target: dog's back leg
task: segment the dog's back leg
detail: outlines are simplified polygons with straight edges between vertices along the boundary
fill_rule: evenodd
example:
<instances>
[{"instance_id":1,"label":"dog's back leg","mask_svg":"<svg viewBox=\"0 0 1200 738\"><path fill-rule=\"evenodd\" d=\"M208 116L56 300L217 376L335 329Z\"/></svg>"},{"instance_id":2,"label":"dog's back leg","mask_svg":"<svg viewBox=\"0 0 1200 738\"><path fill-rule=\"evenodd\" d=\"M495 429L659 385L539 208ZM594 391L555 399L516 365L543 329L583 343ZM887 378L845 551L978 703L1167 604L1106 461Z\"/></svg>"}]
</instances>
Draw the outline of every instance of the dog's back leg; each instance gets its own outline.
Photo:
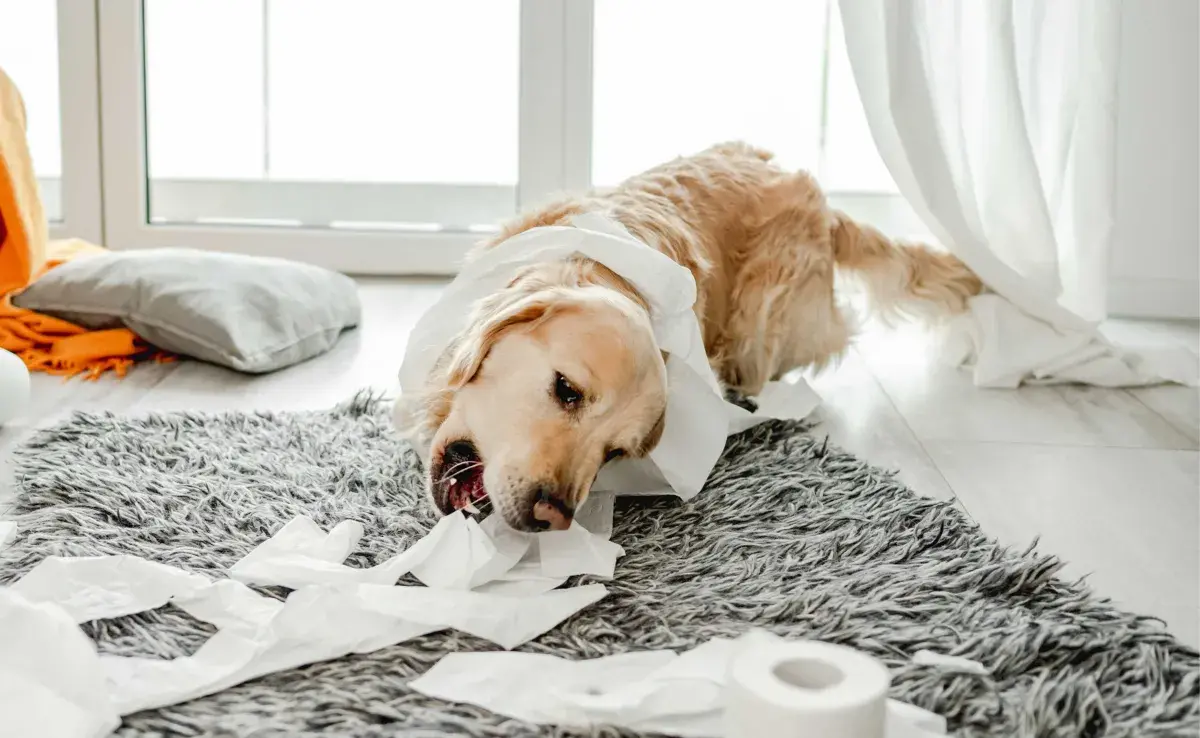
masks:
<instances>
[{"instance_id":1,"label":"dog's back leg","mask_svg":"<svg viewBox=\"0 0 1200 738\"><path fill-rule=\"evenodd\" d=\"M844 352L849 343L853 321L834 297L835 262L828 224L828 214L820 190L807 174L796 174L782 180L766 191L764 217L750 225L742 251L744 259L733 280L729 319L720 356L715 357L714 367L726 386L751 397L759 393L766 382L800 367L821 367Z\"/></svg>"}]
</instances>

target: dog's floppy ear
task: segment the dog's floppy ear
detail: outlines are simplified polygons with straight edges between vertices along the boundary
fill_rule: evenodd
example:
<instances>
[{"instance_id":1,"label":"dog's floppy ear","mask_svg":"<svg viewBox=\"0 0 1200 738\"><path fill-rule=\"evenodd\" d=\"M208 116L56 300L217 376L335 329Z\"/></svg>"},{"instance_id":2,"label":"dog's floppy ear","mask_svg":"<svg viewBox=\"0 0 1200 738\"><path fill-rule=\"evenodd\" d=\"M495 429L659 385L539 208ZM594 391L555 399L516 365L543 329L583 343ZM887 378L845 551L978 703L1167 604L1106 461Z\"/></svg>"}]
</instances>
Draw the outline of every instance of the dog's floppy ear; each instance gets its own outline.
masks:
<instances>
[{"instance_id":1,"label":"dog's floppy ear","mask_svg":"<svg viewBox=\"0 0 1200 738\"><path fill-rule=\"evenodd\" d=\"M474 378L495 341L505 330L520 324L535 325L544 320L561 304L564 297L559 290L550 289L531 292L503 292L481 302L470 324L453 349L446 371L446 384L451 389L459 389Z\"/></svg>"}]
</instances>

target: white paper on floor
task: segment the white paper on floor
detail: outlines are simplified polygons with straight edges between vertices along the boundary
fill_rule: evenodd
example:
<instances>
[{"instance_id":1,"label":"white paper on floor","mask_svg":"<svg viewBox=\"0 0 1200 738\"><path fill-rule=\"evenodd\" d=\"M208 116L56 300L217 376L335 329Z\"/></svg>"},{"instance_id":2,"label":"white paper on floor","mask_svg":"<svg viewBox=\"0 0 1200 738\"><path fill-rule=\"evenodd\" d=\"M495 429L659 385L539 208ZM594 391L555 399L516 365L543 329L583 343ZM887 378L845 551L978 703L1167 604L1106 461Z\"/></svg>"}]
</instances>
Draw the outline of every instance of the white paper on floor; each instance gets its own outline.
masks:
<instances>
[{"instance_id":1,"label":"white paper on floor","mask_svg":"<svg viewBox=\"0 0 1200 738\"><path fill-rule=\"evenodd\" d=\"M768 634L753 632L737 640L717 638L679 655L672 651L646 651L578 661L525 652L483 652L447 654L425 674L409 683L414 690L438 699L477 705L502 715L534 723L584 728L606 725L689 738L721 738L726 735L724 723L725 690L731 661L739 650L759 639L788 643ZM886 700L886 738L930 738L947 734L943 717L909 704ZM530 684L542 685L530 690Z\"/></svg>"},{"instance_id":2,"label":"white paper on floor","mask_svg":"<svg viewBox=\"0 0 1200 738\"><path fill-rule=\"evenodd\" d=\"M94 644L78 627L71 616L55 604L31 602L10 588L0 587L0 734L16 736L39 736L45 738L96 738L107 735L119 725L120 719L111 701Z\"/></svg>"},{"instance_id":3,"label":"white paper on floor","mask_svg":"<svg viewBox=\"0 0 1200 738\"><path fill-rule=\"evenodd\" d=\"M450 627L510 650L542 634L607 594L602 584L555 589L576 573L610 578L622 547L577 525L565 531L532 535L509 530L495 515L481 524L455 513L440 520L430 533L396 556L371 569L355 569L344 564L363 534L362 524L345 520L327 533L308 518L296 518L230 568L232 578L218 581L134 556L47 558L12 586L0 590L0 686L20 684L22 688L0 689L0 705L11 724L40 726L40 735L82 736L103 735L116 726L115 716L201 697L269 673L346 655L371 651ZM169 660L99 654L75 623L133 614L169 603L219 628L193 655ZM279 585L295 589L284 602L254 592L246 583ZM400 576L410 571L429 586L393 586ZM58 724L41 723L41 711L53 708Z\"/></svg>"},{"instance_id":4,"label":"white paper on floor","mask_svg":"<svg viewBox=\"0 0 1200 738\"><path fill-rule=\"evenodd\" d=\"M986 675L990 673L984 665L977 661L964 657L947 655L923 649L914 653L911 660L914 664L934 666L951 670L959 671L981 675Z\"/></svg>"},{"instance_id":5,"label":"white paper on floor","mask_svg":"<svg viewBox=\"0 0 1200 738\"><path fill-rule=\"evenodd\" d=\"M607 539L611 537L613 524L615 499L615 494L611 492L602 492L593 490L576 511L574 520L594 534L599 535Z\"/></svg>"},{"instance_id":6,"label":"white paper on floor","mask_svg":"<svg viewBox=\"0 0 1200 738\"><path fill-rule=\"evenodd\" d=\"M256 627L268 624L284 606L284 602L260 595L242 583L232 580L219 580L202 589L172 598L171 603L196 618L220 628L235 627Z\"/></svg>"},{"instance_id":7,"label":"white paper on floor","mask_svg":"<svg viewBox=\"0 0 1200 738\"><path fill-rule=\"evenodd\" d=\"M0 521L0 549L2 549L11 543L15 538L17 531L16 523L12 521Z\"/></svg>"},{"instance_id":8,"label":"white paper on floor","mask_svg":"<svg viewBox=\"0 0 1200 738\"><path fill-rule=\"evenodd\" d=\"M592 489L624 495L645 494L675 494L686 500L698 494L725 446L726 437L772 418L801 419L809 414L820 400L804 381L771 383L762 393L759 411L753 413L727 402L708 361L699 323L693 309L697 294L695 279L688 269L634 237L619 222L591 213L573 217L569 226L533 227L483 252L464 267L431 308L423 314L410 334L400 372L401 396L396 405L396 419L402 427L408 422L405 396L416 396L426 388L430 374L451 340L462 331L478 301L504 288L527 264L564 259L579 254L602 264L632 283L648 304L654 340L667 357L665 364L668 395L664 432L656 448L644 459L620 459L603 466ZM429 450L421 445L415 450L424 455Z\"/></svg>"},{"instance_id":9,"label":"white paper on floor","mask_svg":"<svg viewBox=\"0 0 1200 738\"><path fill-rule=\"evenodd\" d=\"M133 556L122 555L90 557L48 557L12 586L12 590L34 603L47 602L60 606L78 623L133 614L163 606L174 597L191 594L209 585L210 581L205 577Z\"/></svg>"},{"instance_id":10,"label":"white paper on floor","mask_svg":"<svg viewBox=\"0 0 1200 738\"><path fill-rule=\"evenodd\" d=\"M232 566L229 575L242 583L297 588L310 585L393 584L403 575L410 572L428 586L437 589L476 589L495 582L489 591L514 593L553 589L574 574L590 574L611 579L617 558L625 551L605 536L592 534L576 521L567 531L551 531L535 534L512 531L494 514L481 523L457 513L443 517L427 535L404 551L370 569L356 569L342 564L362 535L361 524L345 520L327 534L308 518L299 516Z\"/></svg>"},{"instance_id":11,"label":"white paper on floor","mask_svg":"<svg viewBox=\"0 0 1200 738\"><path fill-rule=\"evenodd\" d=\"M983 387L1014 388L1024 382L1032 384L1076 383L1110 387L1142 386L1171 382L1195 387L1200 374L1196 356L1185 349L1146 349L1135 352L1122 350L1102 336L1095 326L1088 324L1054 304L1043 306L1045 320L1035 317L1004 297L996 294L984 294L971 298L969 310L953 322L947 355L950 362L972 366L975 385ZM1021 299L1044 301L1032 295Z\"/></svg>"},{"instance_id":12,"label":"white paper on floor","mask_svg":"<svg viewBox=\"0 0 1200 738\"><path fill-rule=\"evenodd\" d=\"M265 623L223 627L192 656L171 660L108 656L100 657L110 682L110 692L121 714L168 705L220 691L262 675L347 655L371 651L451 627L511 649L549 630L570 615L604 597L605 587L597 584L558 590L534 597L505 597L465 591L438 591L427 588L362 584L347 587L313 585L294 591L278 612Z\"/></svg>"}]
</instances>

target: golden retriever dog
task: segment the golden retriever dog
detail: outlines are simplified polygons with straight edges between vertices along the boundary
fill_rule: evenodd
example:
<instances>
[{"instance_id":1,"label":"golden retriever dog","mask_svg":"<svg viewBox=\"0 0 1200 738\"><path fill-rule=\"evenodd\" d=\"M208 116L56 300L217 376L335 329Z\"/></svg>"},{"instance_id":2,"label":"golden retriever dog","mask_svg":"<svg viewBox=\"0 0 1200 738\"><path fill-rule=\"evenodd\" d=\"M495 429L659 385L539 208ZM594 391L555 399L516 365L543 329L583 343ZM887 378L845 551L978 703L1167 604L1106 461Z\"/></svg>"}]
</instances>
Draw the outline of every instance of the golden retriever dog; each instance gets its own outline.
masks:
<instances>
[{"instance_id":1,"label":"golden retriever dog","mask_svg":"<svg viewBox=\"0 0 1200 738\"><path fill-rule=\"evenodd\" d=\"M529 265L505 288L478 302L465 330L450 343L420 396L401 398L397 416L419 443L429 444L428 489L433 503L444 513L488 501L512 528L530 531L567 528L605 462L648 454L662 436L667 393L664 360L654 340L646 302L628 282L595 261L579 257ZM728 143L658 166L611 189L563 199L517 219L477 249L487 249L532 227L568 224L573 216L592 212L620 222L631 234L690 270L699 288L694 309L713 371L730 394L753 398L767 382L797 368L822 367L847 349L854 322L835 297L835 273L859 278L875 311L932 315L957 312L982 288L979 279L953 255L918 244L897 242L829 207L820 187L808 173L781 170L768 152L740 143Z\"/></svg>"}]
</instances>

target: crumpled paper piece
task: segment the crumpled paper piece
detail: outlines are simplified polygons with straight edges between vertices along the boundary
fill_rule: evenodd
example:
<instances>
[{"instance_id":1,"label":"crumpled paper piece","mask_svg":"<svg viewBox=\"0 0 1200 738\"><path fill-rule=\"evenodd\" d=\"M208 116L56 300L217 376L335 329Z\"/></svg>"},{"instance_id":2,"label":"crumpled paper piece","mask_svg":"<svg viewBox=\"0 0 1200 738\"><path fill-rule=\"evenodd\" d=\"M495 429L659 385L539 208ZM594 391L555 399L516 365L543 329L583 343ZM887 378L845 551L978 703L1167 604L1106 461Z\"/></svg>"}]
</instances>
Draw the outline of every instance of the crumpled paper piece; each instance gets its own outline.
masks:
<instances>
[{"instance_id":1,"label":"crumpled paper piece","mask_svg":"<svg viewBox=\"0 0 1200 738\"><path fill-rule=\"evenodd\" d=\"M90 557L47 557L10 588L33 603L48 602L58 605L78 623L133 614L162 606L174 597L193 593L209 585L211 581L205 577L134 556L122 555Z\"/></svg>"},{"instance_id":2,"label":"crumpled paper piece","mask_svg":"<svg viewBox=\"0 0 1200 738\"><path fill-rule=\"evenodd\" d=\"M500 567L495 567L489 572L497 576L472 587L476 591L513 596L525 596L538 594L560 587L571 575L584 574L610 579L614 576L616 559L624 554L624 548L608 540L608 534L590 533L578 519L565 531L548 531L536 534L517 532L506 526L498 516L492 515L480 525L498 546L515 550L518 544L508 540L513 538L526 542L527 548L519 560L504 571L497 573ZM612 511L610 498L608 502L609 520Z\"/></svg>"},{"instance_id":3,"label":"crumpled paper piece","mask_svg":"<svg viewBox=\"0 0 1200 738\"><path fill-rule=\"evenodd\" d=\"M726 444L726 437L772 418L801 419L809 414L820 400L804 381L773 383L762 393L765 400L754 414L726 401L708 360L699 323L693 311L698 289L691 271L631 235L620 223L593 213L573 216L570 226L533 227L483 252L464 267L410 333L399 376L402 394L397 403L397 419L403 426L406 397L422 392L436 363L453 337L461 332L477 301L507 286L521 268L534 262L560 260L579 254L602 264L634 285L647 304L655 341L667 357L665 365L668 394L664 431L655 449L644 459L618 459L602 467L592 489L624 495L673 494L687 500L699 493ZM428 448L418 446L417 453L427 455Z\"/></svg>"},{"instance_id":4,"label":"crumpled paper piece","mask_svg":"<svg viewBox=\"0 0 1200 738\"><path fill-rule=\"evenodd\" d=\"M914 653L911 660L914 664L934 666L946 669L981 675L989 675L989 671L984 665L977 661L964 657L948 655L922 649Z\"/></svg>"},{"instance_id":5,"label":"crumpled paper piece","mask_svg":"<svg viewBox=\"0 0 1200 738\"><path fill-rule=\"evenodd\" d=\"M9 545L14 540L17 533L17 524L13 521L0 521L0 550Z\"/></svg>"},{"instance_id":6,"label":"crumpled paper piece","mask_svg":"<svg viewBox=\"0 0 1200 738\"><path fill-rule=\"evenodd\" d=\"M220 628L241 627L256 627L268 624L284 608L284 602L259 594L240 582L232 580L219 580L202 589L172 598L171 603L196 618Z\"/></svg>"},{"instance_id":7,"label":"crumpled paper piece","mask_svg":"<svg viewBox=\"0 0 1200 738\"><path fill-rule=\"evenodd\" d=\"M532 534L512 530L495 514L480 523L457 512L443 517L427 535L402 552L370 569L357 569L342 564L362 536L362 525L354 521L342 521L327 534L306 516L294 519L232 566L229 576L246 584L273 585L295 589L310 585L393 584L406 573L411 573L430 588L461 590L472 589L514 595L537 594L560 586L570 575L587 574L612 579L617 558L625 551L605 536L592 534L576 521L568 530Z\"/></svg>"},{"instance_id":8,"label":"crumpled paper piece","mask_svg":"<svg viewBox=\"0 0 1200 738\"><path fill-rule=\"evenodd\" d=\"M41 738L96 738L107 735L118 727L120 719L109 697L94 644L78 627L73 617L55 604L31 602L9 587L0 587L0 734L8 736L37 736Z\"/></svg>"},{"instance_id":9,"label":"crumpled paper piece","mask_svg":"<svg viewBox=\"0 0 1200 738\"><path fill-rule=\"evenodd\" d=\"M215 580L133 556L47 558L11 587L0 587L0 626L13 619L13 627L0 627L0 684L10 687L0 692L1 716L14 725L37 725L28 735L101 736L115 727L114 717L209 695L266 674L347 655L372 651L450 627L510 649L539 636L607 594L600 583L555 590L571 574L611 576L622 547L579 526L547 536L513 532L494 516L480 524L457 513L442 519L429 534L393 558L371 569L354 569L343 564L362 536L362 524L345 520L327 533L306 517L295 518L230 569L237 579ZM133 614L169 603L219 628L193 655L169 660L99 654L75 623ZM284 602L254 592L245 582L282 585L295 589ZM409 570L430 586L392 586ZM37 711L53 707L57 722L43 724Z\"/></svg>"},{"instance_id":10,"label":"crumpled paper piece","mask_svg":"<svg viewBox=\"0 0 1200 738\"><path fill-rule=\"evenodd\" d=\"M605 725L690 738L723 738L723 690L729 663L736 651L755 632L737 640L717 638L679 655L672 651L634 652L588 660L574 661L544 654L517 652L454 653L447 655L408 686L433 698L476 705L503 715L533 723L590 729ZM887 712L887 738L932 738L946 735L946 723L942 717L912 705L888 699ZM529 690L531 682L545 687Z\"/></svg>"},{"instance_id":11,"label":"crumpled paper piece","mask_svg":"<svg viewBox=\"0 0 1200 738\"><path fill-rule=\"evenodd\" d=\"M441 519L430 532L407 549L376 566L368 569L355 569L342 563L351 553L363 534L363 526L356 521L343 521L327 534L309 518L301 516L294 519L232 566L229 571L230 577L247 584L276 585L296 589L307 585L368 583L393 584L402 576L424 562L443 542L452 544L447 550L467 555L469 561L480 555L479 550L472 550L472 537L477 546L483 543L471 534L469 523L460 515L450 515Z\"/></svg>"},{"instance_id":12,"label":"crumpled paper piece","mask_svg":"<svg viewBox=\"0 0 1200 738\"><path fill-rule=\"evenodd\" d=\"M1197 356L1186 348L1123 350L1104 337L1096 327L1042 296L1029 292L1017 302L998 294L982 294L969 299L969 309L950 324L945 348L947 361L972 367L974 384L979 387L1016 388L1022 383L1035 384L1079 383L1105 387L1137 387L1171 382L1196 387L1200 376ZM1031 300L1036 301L1044 312L1037 318L1016 303Z\"/></svg>"},{"instance_id":13,"label":"crumpled paper piece","mask_svg":"<svg viewBox=\"0 0 1200 738\"><path fill-rule=\"evenodd\" d=\"M450 627L488 640L504 648L513 648L551 629L572 614L602 598L607 590L598 584L560 590L529 598L504 597L471 592L368 584L345 587L313 585L296 590L268 621L223 627L191 656L170 660L101 655L114 703L122 714L173 704L211 694L266 674L347 655L371 651Z\"/></svg>"}]
</instances>

